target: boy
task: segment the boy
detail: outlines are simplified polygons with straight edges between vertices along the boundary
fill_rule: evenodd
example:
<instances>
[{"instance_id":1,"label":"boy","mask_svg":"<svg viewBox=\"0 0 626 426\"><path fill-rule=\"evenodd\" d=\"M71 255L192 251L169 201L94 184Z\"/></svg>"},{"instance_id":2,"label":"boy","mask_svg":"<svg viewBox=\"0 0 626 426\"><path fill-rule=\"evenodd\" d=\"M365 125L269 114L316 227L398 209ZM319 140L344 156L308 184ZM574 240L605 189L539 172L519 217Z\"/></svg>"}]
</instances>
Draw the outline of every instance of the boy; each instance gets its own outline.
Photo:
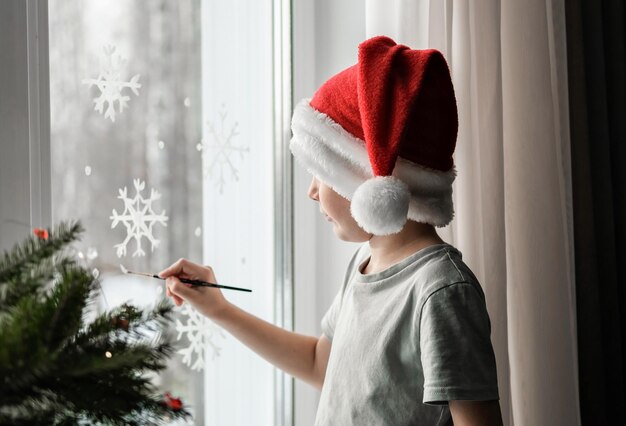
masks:
<instances>
[{"instance_id":1,"label":"boy","mask_svg":"<svg viewBox=\"0 0 626 426\"><path fill-rule=\"evenodd\" d=\"M444 226L452 220L452 183L456 175L452 159L458 128L456 102L448 68L443 56L436 50L412 50L380 35L359 44L358 63L329 79L310 100L303 100L294 110L290 148L295 158L313 175L309 196L318 203L340 239L363 243L352 257L342 287L323 319L320 339L286 331L241 310L227 302L218 288L189 288L177 279L183 276L217 282L213 270L182 259L159 274L167 279L167 292L179 306L185 300L278 368L322 390L315 425L453 425L501 425L495 359L490 339L490 323L481 286L456 249L439 238L434 226Z\"/></svg>"}]
</instances>

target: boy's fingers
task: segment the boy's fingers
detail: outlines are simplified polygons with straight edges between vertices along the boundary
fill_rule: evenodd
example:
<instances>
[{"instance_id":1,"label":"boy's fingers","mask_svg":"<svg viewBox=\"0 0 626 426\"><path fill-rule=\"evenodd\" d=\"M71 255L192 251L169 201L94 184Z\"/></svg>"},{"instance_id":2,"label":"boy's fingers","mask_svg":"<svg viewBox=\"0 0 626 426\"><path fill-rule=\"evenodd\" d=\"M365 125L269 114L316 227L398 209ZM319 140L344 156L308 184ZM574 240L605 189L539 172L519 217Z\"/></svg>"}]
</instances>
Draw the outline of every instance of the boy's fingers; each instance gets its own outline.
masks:
<instances>
[{"instance_id":1,"label":"boy's fingers","mask_svg":"<svg viewBox=\"0 0 626 426\"><path fill-rule=\"evenodd\" d=\"M184 301L183 299L178 296L171 294L171 296L170 296L172 300L176 305L177 306L181 306Z\"/></svg>"},{"instance_id":2,"label":"boy's fingers","mask_svg":"<svg viewBox=\"0 0 626 426\"><path fill-rule=\"evenodd\" d=\"M165 269L158 273L158 275L162 278L166 278L173 275L177 275L184 271L183 270L186 264L187 266L189 261L183 258L181 258L169 267Z\"/></svg>"},{"instance_id":3,"label":"boy's fingers","mask_svg":"<svg viewBox=\"0 0 626 426\"><path fill-rule=\"evenodd\" d=\"M183 300L178 296L168 291L168 297L171 297L176 304L178 306L180 306L182 304Z\"/></svg>"},{"instance_id":4,"label":"boy's fingers","mask_svg":"<svg viewBox=\"0 0 626 426\"><path fill-rule=\"evenodd\" d=\"M167 279L166 281L165 287L166 289L166 295L172 299L176 305L176 306L180 306L183 304L184 300L179 296L173 293L170 289L170 284L169 286Z\"/></svg>"},{"instance_id":5,"label":"boy's fingers","mask_svg":"<svg viewBox=\"0 0 626 426\"><path fill-rule=\"evenodd\" d=\"M189 285L183 284L176 276L171 276L167 278L166 282L169 290L172 294L180 299L187 299L195 296L195 290L191 289Z\"/></svg>"}]
</instances>

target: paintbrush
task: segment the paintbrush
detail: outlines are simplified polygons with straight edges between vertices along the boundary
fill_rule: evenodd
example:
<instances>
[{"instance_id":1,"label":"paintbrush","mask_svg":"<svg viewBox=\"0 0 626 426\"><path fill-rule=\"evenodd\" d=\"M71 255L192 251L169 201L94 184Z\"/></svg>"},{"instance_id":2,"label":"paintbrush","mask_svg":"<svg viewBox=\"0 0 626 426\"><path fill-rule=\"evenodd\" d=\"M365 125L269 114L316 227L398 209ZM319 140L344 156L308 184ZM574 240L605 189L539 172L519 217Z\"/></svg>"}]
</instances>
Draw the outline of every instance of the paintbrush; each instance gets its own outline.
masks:
<instances>
[{"instance_id":1,"label":"paintbrush","mask_svg":"<svg viewBox=\"0 0 626 426\"><path fill-rule=\"evenodd\" d=\"M189 279L185 278L181 278L177 277L181 282L189 284L196 286L202 286L220 288L224 289L237 290L241 291L252 292L252 290L250 289L235 287L206 282L207 281ZM144 276L158 279L165 280L165 279L156 274L153 274L141 272L135 272L128 270L122 265L120 264L121 271L125 274L132 274Z\"/></svg>"}]
</instances>

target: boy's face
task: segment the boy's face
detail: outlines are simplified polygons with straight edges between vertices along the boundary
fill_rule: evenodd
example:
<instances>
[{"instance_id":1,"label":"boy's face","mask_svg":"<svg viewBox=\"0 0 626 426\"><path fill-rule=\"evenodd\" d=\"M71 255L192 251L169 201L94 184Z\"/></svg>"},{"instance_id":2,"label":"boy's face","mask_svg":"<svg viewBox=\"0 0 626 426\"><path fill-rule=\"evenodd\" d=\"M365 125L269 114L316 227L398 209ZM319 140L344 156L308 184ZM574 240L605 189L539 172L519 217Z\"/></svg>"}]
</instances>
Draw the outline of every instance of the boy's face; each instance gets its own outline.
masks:
<instances>
[{"instance_id":1,"label":"boy's face","mask_svg":"<svg viewBox=\"0 0 626 426\"><path fill-rule=\"evenodd\" d=\"M310 198L320 203L320 211L326 215L326 219L332 222L335 234L342 240L352 242L362 242L370 240L372 234L368 233L361 228L352 216L350 212L350 201L338 194L334 190L315 178L313 177L308 193Z\"/></svg>"}]
</instances>

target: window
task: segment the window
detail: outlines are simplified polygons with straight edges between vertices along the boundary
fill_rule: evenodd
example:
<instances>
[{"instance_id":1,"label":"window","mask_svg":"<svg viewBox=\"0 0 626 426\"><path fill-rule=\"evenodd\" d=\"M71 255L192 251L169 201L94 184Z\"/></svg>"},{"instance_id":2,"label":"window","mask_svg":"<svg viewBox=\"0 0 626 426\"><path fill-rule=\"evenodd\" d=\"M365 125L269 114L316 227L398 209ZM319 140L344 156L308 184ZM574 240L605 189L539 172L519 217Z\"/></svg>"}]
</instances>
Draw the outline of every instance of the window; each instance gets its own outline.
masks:
<instances>
[{"instance_id":1,"label":"window","mask_svg":"<svg viewBox=\"0 0 626 426\"><path fill-rule=\"evenodd\" d=\"M165 296L162 281L123 274L120 268L155 273L182 256L214 267L219 283L252 289L252 293L223 290L232 303L261 318L290 328L290 214L290 161L286 141L290 111L288 3L277 0L221 2L214 0L153 1L49 0L50 142L52 221L79 217L88 230L76 252L102 281L101 310L129 300L136 304L150 304ZM186 309L179 309L177 321L170 330L181 352L174 355L166 372L158 378L160 384L192 406L196 425L286 424L291 422L291 380L227 333Z\"/></svg>"}]
</instances>

